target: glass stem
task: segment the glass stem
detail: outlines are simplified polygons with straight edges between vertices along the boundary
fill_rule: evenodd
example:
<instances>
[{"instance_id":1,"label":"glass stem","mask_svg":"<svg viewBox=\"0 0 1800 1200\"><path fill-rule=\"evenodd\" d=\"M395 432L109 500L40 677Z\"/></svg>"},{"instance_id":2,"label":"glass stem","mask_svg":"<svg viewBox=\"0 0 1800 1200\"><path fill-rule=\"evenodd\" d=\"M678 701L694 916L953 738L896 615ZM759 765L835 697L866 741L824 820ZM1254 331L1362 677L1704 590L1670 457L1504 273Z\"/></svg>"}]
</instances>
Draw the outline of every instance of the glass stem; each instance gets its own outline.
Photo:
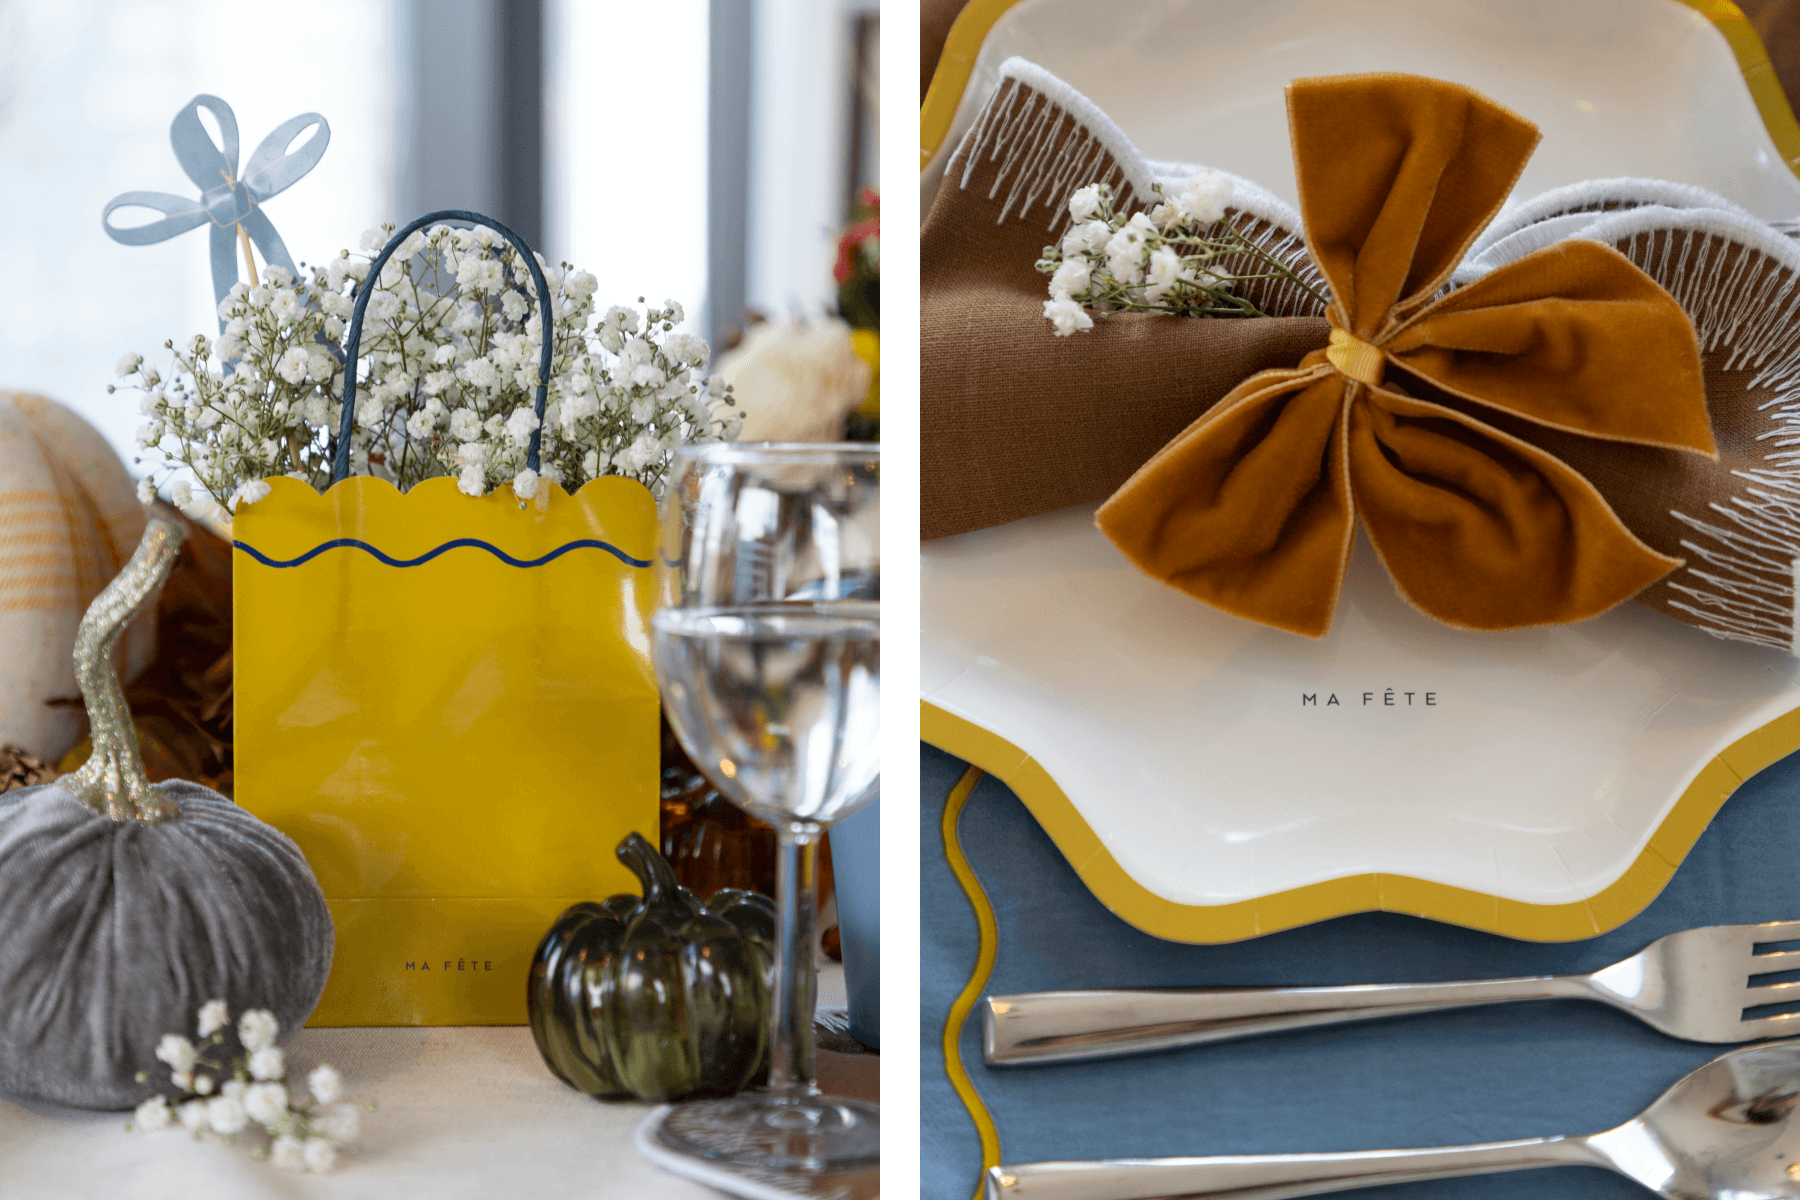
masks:
<instances>
[{"instance_id":1,"label":"glass stem","mask_svg":"<svg viewBox=\"0 0 1800 1200\"><path fill-rule=\"evenodd\" d=\"M812 1022L816 988L813 958L817 919L817 877L822 827L808 823L783 823L777 826L779 844L777 882L778 928L776 979L769 1084L771 1091L796 1095L816 1095Z\"/></svg>"}]
</instances>

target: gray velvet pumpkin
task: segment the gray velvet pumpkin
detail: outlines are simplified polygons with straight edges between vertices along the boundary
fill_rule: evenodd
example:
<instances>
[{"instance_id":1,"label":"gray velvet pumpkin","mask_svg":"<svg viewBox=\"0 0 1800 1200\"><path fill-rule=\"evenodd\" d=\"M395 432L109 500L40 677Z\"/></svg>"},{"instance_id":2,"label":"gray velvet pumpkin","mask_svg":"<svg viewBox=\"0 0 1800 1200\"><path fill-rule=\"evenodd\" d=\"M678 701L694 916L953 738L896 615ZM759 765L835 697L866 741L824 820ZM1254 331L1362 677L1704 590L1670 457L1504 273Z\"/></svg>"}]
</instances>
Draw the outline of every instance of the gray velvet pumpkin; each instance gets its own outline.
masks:
<instances>
[{"instance_id":1,"label":"gray velvet pumpkin","mask_svg":"<svg viewBox=\"0 0 1800 1200\"><path fill-rule=\"evenodd\" d=\"M234 1014L254 1007L272 1010L286 1035L302 1027L318 1001L330 970L335 933L322 893L301 851L290 839L213 791L183 780L151 785L144 776L124 700L111 666L112 646L133 614L145 605L172 565L183 531L169 522L153 521L131 562L91 606L77 636L76 664L92 727L93 754L80 771L46 785L0 794L0 1090L79 1107L119 1110L168 1089L167 1069L152 1058L162 1034L193 1034L197 1010L209 1000L222 998Z\"/></svg>"}]
</instances>

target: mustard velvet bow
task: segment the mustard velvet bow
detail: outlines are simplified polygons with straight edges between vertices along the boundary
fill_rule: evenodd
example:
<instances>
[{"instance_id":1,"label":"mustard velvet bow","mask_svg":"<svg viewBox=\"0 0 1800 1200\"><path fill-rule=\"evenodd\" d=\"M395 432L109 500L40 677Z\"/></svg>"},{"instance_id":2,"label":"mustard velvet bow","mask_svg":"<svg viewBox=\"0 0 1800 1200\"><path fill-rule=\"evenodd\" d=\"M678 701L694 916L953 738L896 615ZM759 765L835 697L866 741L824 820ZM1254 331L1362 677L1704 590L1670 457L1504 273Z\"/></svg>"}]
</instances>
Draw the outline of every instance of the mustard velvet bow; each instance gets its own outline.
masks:
<instances>
[{"instance_id":1,"label":"mustard velvet bow","mask_svg":"<svg viewBox=\"0 0 1800 1200\"><path fill-rule=\"evenodd\" d=\"M1307 249L1331 285L1330 344L1290 368L1250 376L1152 458L1097 511L1099 527L1139 568L1207 604L1271 626L1316 637L1330 628L1358 518L1403 596L1428 615L1457 627L1490 630L1581 620L1619 604L1681 563L1651 550L1625 527L1592 484L1561 460L1479 418L1489 410L1593 438L1686 450L1716 459L1693 324L1671 296L1619 252L1595 242L1567 240L1500 267L1467 286L1441 292L1455 267L1500 208L1539 139L1535 125L1465 87L1412 76L1368 75L1296 80L1286 94ZM1462 410L1408 393L1413 379L1469 404Z\"/></svg>"}]
</instances>

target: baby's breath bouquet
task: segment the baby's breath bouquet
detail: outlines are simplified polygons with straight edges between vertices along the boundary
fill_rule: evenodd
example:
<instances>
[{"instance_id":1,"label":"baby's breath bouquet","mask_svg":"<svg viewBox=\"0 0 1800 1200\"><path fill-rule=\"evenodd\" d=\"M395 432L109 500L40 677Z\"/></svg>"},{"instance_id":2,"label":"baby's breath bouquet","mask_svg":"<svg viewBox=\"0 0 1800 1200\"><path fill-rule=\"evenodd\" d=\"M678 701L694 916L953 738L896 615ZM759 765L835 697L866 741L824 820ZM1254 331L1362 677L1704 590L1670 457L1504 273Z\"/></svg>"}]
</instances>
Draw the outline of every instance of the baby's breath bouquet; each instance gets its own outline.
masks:
<instances>
[{"instance_id":1,"label":"baby's breath bouquet","mask_svg":"<svg viewBox=\"0 0 1800 1200\"><path fill-rule=\"evenodd\" d=\"M539 422L533 408L543 331L527 265L517 251L491 229L462 230L440 225L411 234L375 280L364 319L351 454L352 472L386 478L404 490L430 476L455 475L462 491L476 496L508 481L521 499L535 495L540 475L572 491L603 474L626 475L658 489L672 449L683 442L734 438L741 422L728 389L705 376L710 354L704 340L675 330L685 315L674 300L658 308L612 307L596 318L593 274L541 263L549 287L553 356L537 473L526 467L527 445ZM201 487L176 478L170 496L183 510L216 517L268 494L267 476L290 475L323 490L329 483L341 413L346 328L372 262L395 228L390 224L364 234L359 256L347 251L299 280L275 265L234 286L220 306L223 334L164 344L173 353L168 379L136 353L124 356L117 371L126 386L141 390L139 445L155 457L139 492L148 501L162 480L186 467Z\"/></svg>"},{"instance_id":2,"label":"baby's breath bouquet","mask_svg":"<svg viewBox=\"0 0 1800 1200\"><path fill-rule=\"evenodd\" d=\"M1206 317L1266 316L1234 287L1251 279L1278 278L1293 282L1323 304L1325 300L1286 266L1222 220L1232 197L1232 181L1220 172L1202 169L1169 195L1159 183L1152 186L1161 200L1149 211L1126 215L1114 210L1112 189L1106 184L1091 183L1073 192L1067 204L1073 222L1058 246L1047 246L1035 267L1051 278L1044 314L1061 337L1094 327L1092 313L1147 312ZM1249 272L1229 268L1227 260L1247 258L1256 266Z\"/></svg>"}]
</instances>

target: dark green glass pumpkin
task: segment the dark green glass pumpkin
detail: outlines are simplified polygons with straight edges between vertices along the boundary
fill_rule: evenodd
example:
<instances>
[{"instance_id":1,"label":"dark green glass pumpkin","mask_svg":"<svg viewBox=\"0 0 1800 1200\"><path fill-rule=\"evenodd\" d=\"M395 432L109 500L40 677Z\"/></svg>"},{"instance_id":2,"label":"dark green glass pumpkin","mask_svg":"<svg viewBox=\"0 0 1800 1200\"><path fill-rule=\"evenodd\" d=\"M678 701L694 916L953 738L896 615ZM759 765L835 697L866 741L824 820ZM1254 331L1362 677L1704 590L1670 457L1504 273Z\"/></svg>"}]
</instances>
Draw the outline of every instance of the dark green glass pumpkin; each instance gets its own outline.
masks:
<instances>
[{"instance_id":1,"label":"dark green glass pumpkin","mask_svg":"<svg viewBox=\"0 0 1800 1200\"><path fill-rule=\"evenodd\" d=\"M564 912L539 944L528 980L528 1014L536 1043L547 1065L564 1082L595 1097L662 1101L734 1094L767 1070L776 918L773 900L756 893L726 888L705 902L678 884L667 863L644 838L633 832L616 852L642 883L643 896L615 895L600 903L582 902Z\"/></svg>"}]
</instances>

